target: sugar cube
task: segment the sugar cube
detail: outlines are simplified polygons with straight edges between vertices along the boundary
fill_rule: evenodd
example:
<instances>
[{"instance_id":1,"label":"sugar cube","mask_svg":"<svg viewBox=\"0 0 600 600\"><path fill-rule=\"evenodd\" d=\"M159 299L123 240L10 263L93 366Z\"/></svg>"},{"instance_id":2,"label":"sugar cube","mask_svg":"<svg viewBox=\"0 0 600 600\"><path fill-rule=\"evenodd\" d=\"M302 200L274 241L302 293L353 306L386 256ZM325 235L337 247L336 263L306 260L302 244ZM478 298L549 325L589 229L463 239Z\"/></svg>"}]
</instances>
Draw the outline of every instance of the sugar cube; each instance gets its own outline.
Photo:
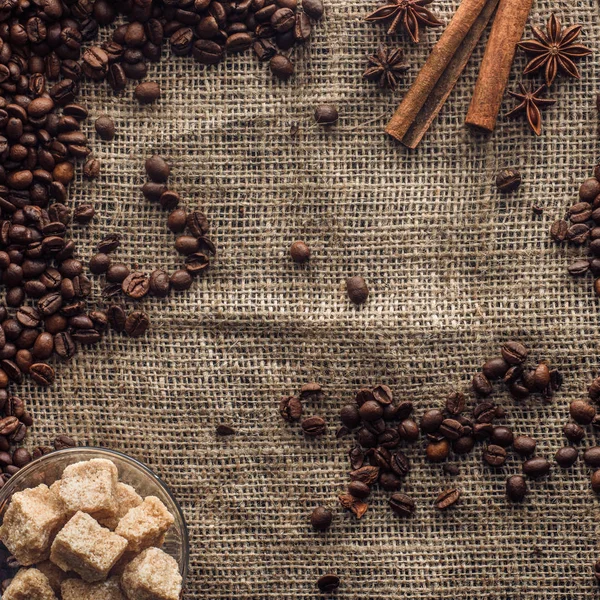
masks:
<instances>
[{"instance_id":1,"label":"sugar cube","mask_svg":"<svg viewBox=\"0 0 600 600\"><path fill-rule=\"evenodd\" d=\"M179 600L182 589L182 577L177 563L174 558L157 548L148 548L135 558L125 569L121 579L121 588L129 600Z\"/></svg>"},{"instance_id":2,"label":"sugar cube","mask_svg":"<svg viewBox=\"0 0 600 600\"><path fill-rule=\"evenodd\" d=\"M85 581L92 582L106 579L110 570L122 555L127 546L127 540L100 525L89 515L80 511L75 514L58 534L53 543L51 549L50 559L64 571L73 570L82 577Z\"/></svg>"},{"instance_id":3,"label":"sugar cube","mask_svg":"<svg viewBox=\"0 0 600 600\"><path fill-rule=\"evenodd\" d=\"M58 600L46 576L37 569L31 568L29 569L21 569L13 579L8 587L2 595L2 600Z\"/></svg>"},{"instance_id":4,"label":"sugar cube","mask_svg":"<svg viewBox=\"0 0 600 600\"><path fill-rule=\"evenodd\" d=\"M174 518L159 498L148 495L140 505L129 510L127 514L120 520L115 532L129 541L128 551L139 552L151 546L156 546L163 538L165 534L174 522Z\"/></svg>"},{"instance_id":5,"label":"sugar cube","mask_svg":"<svg viewBox=\"0 0 600 600\"><path fill-rule=\"evenodd\" d=\"M116 467L111 461L104 459L94 459L75 463L68 466L64 470L58 493L70 513L81 511L89 514L97 519L109 518L114 516L117 511L116 489L118 481L118 471Z\"/></svg>"},{"instance_id":6,"label":"sugar cube","mask_svg":"<svg viewBox=\"0 0 600 600\"><path fill-rule=\"evenodd\" d=\"M0 539L21 565L26 566L45 560L49 557L51 545L54 537L66 521L67 517L64 505L46 485L40 484L39 486L15 493L12 497L0 528Z\"/></svg>"},{"instance_id":7,"label":"sugar cube","mask_svg":"<svg viewBox=\"0 0 600 600\"><path fill-rule=\"evenodd\" d=\"M119 482L116 487L115 497L117 504L117 510L114 516L104 519L99 519L100 524L112 530L115 530L119 522L119 520L127 514L129 510L140 505L143 501L142 497L138 494L132 486Z\"/></svg>"},{"instance_id":8,"label":"sugar cube","mask_svg":"<svg viewBox=\"0 0 600 600\"><path fill-rule=\"evenodd\" d=\"M113 577L104 582L89 583L76 579L68 579L62 585L62 600L126 600L125 596L122 594L118 577Z\"/></svg>"}]
</instances>

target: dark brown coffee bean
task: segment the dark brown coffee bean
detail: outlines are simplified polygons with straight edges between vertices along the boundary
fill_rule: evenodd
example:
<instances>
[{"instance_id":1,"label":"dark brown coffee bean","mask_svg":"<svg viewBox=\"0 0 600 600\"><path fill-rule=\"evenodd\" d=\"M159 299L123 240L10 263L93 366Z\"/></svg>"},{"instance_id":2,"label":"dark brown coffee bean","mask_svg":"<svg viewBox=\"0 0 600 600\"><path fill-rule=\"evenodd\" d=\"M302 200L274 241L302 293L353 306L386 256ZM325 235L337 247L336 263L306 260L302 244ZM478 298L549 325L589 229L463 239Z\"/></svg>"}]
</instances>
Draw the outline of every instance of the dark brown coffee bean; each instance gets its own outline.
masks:
<instances>
[{"instance_id":1,"label":"dark brown coffee bean","mask_svg":"<svg viewBox=\"0 0 600 600\"><path fill-rule=\"evenodd\" d=\"M445 510L450 507L454 505L459 501L461 494L460 490L455 488L442 491L438 496L435 501L435 507L439 510Z\"/></svg>"},{"instance_id":2,"label":"dark brown coffee bean","mask_svg":"<svg viewBox=\"0 0 600 600\"><path fill-rule=\"evenodd\" d=\"M121 242L121 238L120 234L109 234L100 241L97 246L97 251L100 253L109 254L115 250L119 247Z\"/></svg>"},{"instance_id":3,"label":"dark brown coffee bean","mask_svg":"<svg viewBox=\"0 0 600 600\"><path fill-rule=\"evenodd\" d=\"M573 276L580 276L586 274L590 267L590 261L583 259L577 259L570 264L567 269L569 273Z\"/></svg>"},{"instance_id":4,"label":"dark brown coffee bean","mask_svg":"<svg viewBox=\"0 0 600 600\"><path fill-rule=\"evenodd\" d=\"M585 243L588 239L590 235L590 227L585 224L574 224L568 228L566 236L567 241L573 244L577 245L581 245Z\"/></svg>"},{"instance_id":5,"label":"dark brown coffee bean","mask_svg":"<svg viewBox=\"0 0 600 600\"><path fill-rule=\"evenodd\" d=\"M114 139L115 133L115 124L112 118L108 116L102 116L95 120L95 129L97 133L102 140L109 141Z\"/></svg>"},{"instance_id":6,"label":"dark brown coffee bean","mask_svg":"<svg viewBox=\"0 0 600 600\"><path fill-rule=\"evenodd\" d=\"M318 20L322 17L324 12L324 8L322 0L302 0L302 6L303 10L309 17L313 19Z\"/></svg>"},{"instance_id":7,"label":"dark brown coffee bean","mask_svg":"<svg viewBox=\"0 0 600 600\"><path fill-rule=\"evenodd\" d=\"M524 462L522 466L523 472L524 474L533 478L538 478L547 475L550 471L550 464L545 458L541 457L534 457Z\"/></svg>"},{"instance_id":8,"label":"dark brown coffee bean","mask_svg":"<svg viewBox=\"0 0 600 600\"><path fill-rule=\"evenodd\" d=\"M296 241L291 245L290 250L290 255L293 261L299 264L303 264L309 260L311 254L310 249L304 242L300 241Z\"/></svg>"},{"instance_id":9,"label":"dark brown coffee bean","mask_svg":"<svg viewBox=\"0 0 600 600\"><path fill-rule=\"evenodd\" d=\"M516 452L521 455L526 456L533 454L537 445L536 441L532 438L524 435L520 435L515 437L513 443L513 447Z\"/></svg>"},{"instance_id":10,"label":"dark brown coffee bean","mask_svg":"<svg viewBox=\"0 0 600 600\"><path fill-rule=\"evenodd\" d=\"M190 288L193 281L191 275L185 270L181 269L176 271L171 275L170 280L170 284L172 289L176 291L184 291Z\"/></svg>"},{"instance_id":11,"label":"dark brown coffee bean","mask_svg":"<svg viewBox=\"0 0 600 600\"><path fill-rule=\"evenodd\" d=\"M344 425L350 429L353 429L359 425L360 425L361 419L358 409L355 405L346 405L341 409L340 416L341 420Z\"/></svg>"},{"instance_id":12,"label":"dark brown coffee bean","mask_svg":"<svg viewBox=\"0 0 600 600\"><path fill-rule=\"evenodd\" d=\"M350 277L346 282L346 287L348 296L351 301L356 304L362 304L366 302L369 295L369 291L365 280L359 276Z\"/></svg>"},{"instance_id":13,"label":"dark brown coffee bean","mask_svg":"<svg viewBox=\"0 0 600 600\"><path fill-rule=\"evenodd\" d=\"M563 242L567 237L569 226L566 220L557 220L552 224L550 232L552 237L554 241L559 242Z\"/></svg>"},{"instance_id":14,"label":"dark brown coffee bean","mask_svg":"<svg viewBox=\"0 0 600 600\"><path fill-rule=\"evenodd\" d=\"M514 365L523 363L526 359L528 355L528 351L526 347L519 342L509 341L502 346L501 350L503 358L510 364Z\"/></svg>"},{"instance_id":15,"label":"dark brown coffee bean","mask_svg":"<svg viewBox=\"0 0 600 600\"><path fill-rule=\"evenodd\" d=\"M122 285L123 292L130 297L135 299L139 299L145 296L150 291L150 280L147 274L137 271L130 274L123 280Z\"/></svg>"},{"instance_id":16,"label":"dark brown coffee bean","mask_svg":"<svg viewBox=\"0 0 600 600\"><path fill-rule=\"evenodd\" d=\"M597 377L590 385L588 389L588 394L590 398L594 401L600 400L600 377Z\"/></svg>"},{"instance_id":17,"label":"dark brown coffee bean","mask_svg":"<svg viewBox=\"0 0 600 600\"><path fill-rule=\"evenodd\" d=\"M430 409L424 413L421 419L420 425L421 429L424 433L432 433L438 430L444 419L443 413L437 409Z\"/></svg>"},{"instance_id":18,"label":"dark brown coffee bean","mask_svg":"<svg viewBox=\"0 0 600 600\"><path fill-rule=\"evenodd\" d=\"M360 408L359 413L363 420L371 422L383 418L383 408L377 401L374 400L365 402Z\"/></svg>"},{"instance_id":19,"label":"dark brown coffee bean","mask_svg":"<svg viewBox=\"0 0 600 600\"><path fill-rule=\"evenodd\" d=\"M75 345L71 336L68 332L58 332L54 337L54 349L56 353L61 359L66 360L70 360L75 354L76 350Z\"/></svg>"},{"instance_id":20,"label":"dark brown coffee bean","mask_svg":"<svg viewBox=\"0 0 600 600\"><path fill-rule=\"evenodd\" d=\"M317 585L320 591L324 593L331 593L335 592L338 588L340 584L340 580L338 576L334 574L327 574L320 577L317 581Z\"/></svg>"},{"instance_id":21,"label":"dark brown coffee bean","mask_svg":"<svg viewBox=\"0 0 600 600\"><path fill-rule=\"evenodd\" d=\"M398 493L394 493L390 498L388 502L393 512L400 517L409 517L415 512L416 508L415 501L406 494Z\"/></svg>"},{"instance_id":22,"label":"dark brown coffee bean","mask_svg":"<svg viewBox=\"0 0 600 600\"><path fill-rule=\"evenodd\" d=\"M89 265L90 272L96 275L102 274L106 272L110 266L111 262L110 257L106 254L102 253L98 253L91 258L88 267Z\"/></svg>"},{"instance_id":23,"label":"dark brown coffee bean","mask_svg":"<svg viewBox=\"0 0 600 600\"><path fill-rule=\"evenodd\" d=\"M596 468L600 467L600 446L594 446L585 450L583 456L585 462L588 466Z\"/></svg>"},{"instance_id":24,"label":"dark brown coffee bean","mask_svg":"<svg viewBox=\"0 0 600 600\"><path fill-rule=\"evenodd\" d=\"M598 494L600 493L600 468L599 470L595 470L591 475L591 486L594 492Z\"/></svg>"},{"instance_id":25,"label":"dark brown coffee bean","mask_svg":"<svg viewBox=\"0 0 600 600\"><path fill-rule=\"evenodd\" d=\"M199 39L194 42L192 50L192 54L195 60L201 64L208 65L216 64L222 60L224 52L223 47L211 40Z\"/></svg>"},{"instance_id":26,"label":"dark brown coffee bean","mask_svg":"<svg viewBox=\"0 0 600 600\"><path fill-rule=\"evenodd\" d=\"M450 444L445 438L437 442L432 442L427 445L426 450L426 455L429 461L437 463L445 461L448 456L450 451Z\"/></svg>"},{"instance_id":27,"label":"dark brown coffee bean","mask_svg":"<svg viewBox=\"0 0 600 600\"><path fill-rule=\"evenodd\" d=\"M524 477L517 475L515 475L508 478L506 482L506 494L509 499L514 502L519 502L523 500L527 493L527 485L526 481Z\"/></svg>"},{"instance_id":28,"label":"dark brown coffee bean","mask_svg":"<svg viewBox=\"0 0 600 600\"><path fill-rule=\"evenodd\" d=\"M502 357L499 357L488 360L482 367L482 371L488 380L495 380L504 377L510 366Z\"/></svg>"},{"instance_id":29,"label":"dark brown coffee bean","mask_svg":"<svg viewBox=\"0 0 600 600\"><path fill-rule=\"evenodd\" d=\"M54 382L55 376L54 369L49 365L45 363L41 362L42 363L34 363L30 368L29 373L33 380L40 385L45 386L49 386Z\"/></svg>"},{"instance_id":30,"label":"dark brown coffee bean","mask_svg":"<svg viewBox=\"0 0 600 600\"><path fill-rule=\"evenodd\" d=\"M514 436L512 430L505 426L495 426L492 432L491 439L491 443L501 446L505 448L511 446L514 440Z\"/></svg>"},{"instance_id":31,"label":"dark brown coffee bean","mask_svg":"<svg viewBox=\"0 0 600 600\"><path fill-rule=\"evenodd\" d=\"M150 325L150 321L147 315L141 311L134 311L127 316L124 327L126 334L133 338L142 337Z\"/></svg>"},{"instance_id":32,"label":"dark brown coffee bean","mask_svg":"<svg viewBox=\"0 0 600 600\"><path fill-rule=\"evenodd\" d=\"M582 400L573 400L570 405L570 415L576 422L582 425L587 425L591 423L596 414L595 408L590 404Z\"/></svg>"},{"instance_id":33,"label":"dark brown coffee bean","mask_svg":"<svg viewBox=\"0 0 600 600\"><path fill-rule=\"evenodd\" d=\"M61 434L55 438L53 443L55 450L60 450L75 447L76 443L74 439L64 434Z\"/></svg>"},{"instance_id":34,"label":"dark brown coffee bean","mask_svg":"<svg viewBox=\"0 0 600 600\"><path fill-rule=\"evenodd\" d=\"M169 277L168 273L164 270L158 269L151 273L149 282L150 288L150 293L156 297L162 298L167 296L170 290L170 286Z\"/></svg>"},{"instance_id":35,"label":"dark brown coffee bean","mask_svg":"<svg viewBox=\"0 0 600 600\"><path fill-rule=\"evenodd\" d=\"M496 407L494 403L488 401L484 401L475 406L473 410L473 417L476 419L477 423L492 423L496 416Z\"/></svg>"},{"instance_id":36,"label":"dark brown coffee bean","mask_svg":"<svg viewBox=\"0 0 600 600\"><path fill-rule=\"evenodd\" d=\"M446 398L446 409L450 414L455 416L461 414L465 409L465 398L463 394L459 392L453 392Z\"/></svg>"},{"instance_id":37,"label":"dark brown coffee bean","mask_svg":"<svg viewBox=\"0 0 600 600\"><path fill-rule=\"evenodd\" d=\"M583 182L579 189L579 195L582 201L591 202L600 194L600 182L595 178L589 178Z\"/></svg>"},{"instance_id":38,"label":"dark brown coffee bean","mask_svg":"<svg viewBox=\"0 0 600 600\"><path fill-rule=\"evenodd\" d=\"M390 467L395 474L401 477L405 476L409 473L410 469L410 462L407 456L401 451L397 451L391 458L389 463Z\"/></svg>"},{"instance_id":39,"label":"dark brown coffee bean","mask_svg":"<svg viewBox=\"0 0 600 600\"><path fill-rule=\"evenodd\" d=\"M126 318L126 314L123 308L124 307L114 304L108 307L107 311L107 315L109 323L113 330L117 332L122 332L125 328Z\"/></svg>"},{"instance_id":40,"label":"dark brown coffee bean","mask_svg":"<svg viewBox=\"0 0 600 600\"><path fill-rule=\"evenodd\" d=\"M362 482L358 481L352 481L348 486L348 493L355 497L360 499L364 499L369 496L371 491L369 486Z\"/></svg>"},{"instance_id":41,"label":"dark brown coffee bean","mask_svg":"<svg viewBox=\"0 0 600 600\"><path fill-rule=\"evenodd\" d=\"M128 266L122 263L112 263L107 270L106 275L106 280L111 283L121 284L127 279L130 274L130 270Z\"/></svg>"},{"instance_id":42,"label":"dark brown coffee bean","mask_svg":"<svg viewBox=\"0 0 600 600\"><path fill-rule=\"evenodd\" d=\"M492 467L499 467L505 464L507 456L507 452L503 447L493 444L489 444L484 450L482 455L484 460Z\"/></svg>"},{"instance_id":43,"label":"dark brown coffee bean","mask_svg":"<svg viewBox=\"0 0 600 600\"><path fill-rule=\"evenodd\" d=\"M474 447L476 441L474 436L463 436L453 442L452 447L454 453L459 455L468 454Z\"/></svg>"},{"instance_id":44,"label":"dark brown coffee bean","mask_svg":"<svg viewBox=\"0 0 600 600\"><path fill-rule=\"evenodd\" d=\"M493 389L491 384L488 380L483 373L477 373L473 378L472 382L472 386L475 393L480 396L484 397L488 396L492 393Z\"/></svg>"},{"instance_id":45,"label":"dark brown coffee bean","mask_svg":"<svg viewBox=\"0 0 600 600\"><path fill-rule=\"evenodd\" d=\"M161 157L157 155L154 155L146 160L145 167L148 176L154 183L163 183L167 181L170 173L170 168L167 162Z\"/></svg>"},{"instance_id":46,"label":"dark brown coffee bean","mask_svg":"<svg viewBox=\"0 0 600 600\"><path fill-rule=\"evenodd\" d=\"M507 168L498 172L496 176L496 186L499 192L504 193L509 193L517 190L521 184L522 180L520 172L514 168Z\"/></svg>"},{"instance_id":47,"label":"dark brown coffee bean","mask_svg":"<svg viewBox=\"0 0 600 600\"><path fill-rule=\"evenodd\" d=\"M448 440L453 441L458 440L464 433L464 428L462 424L457 420L448 418L449 419L444 419L439 428L439 433L443 436Z\"/></svg>"},{"instance_id":48,"label":"dark brown coffee bean","mask_svg":"<svg viewBox=\"0 0 600 600\"><path fill-rule=\"evenodd\" d=\"M14 451L13 458L13 463L16 467L21 468L27 465L32 461L32 457L29 451L24 448L18 448Z\"/></svg>"},{"instance_id":49,"label":"dark brown coffee bean","mask_svg":"<svg viewBox=\"0 0 600 600\"><path fill-rule=\"evenodd\" d=\"M305 435L312 437L316 437L324 435L326 432L326 423L324 419L318 416L312 416L314 417L309 417L303 420L301 424L302 429Z\"/></svg>"},{"instance_id":50,"label":"dark brown coffee bean","mask_svg":"<svg viewBox=\"0 0 600 600\"><path fill-rule=\"evenodd\" d=\"M136 99L139 103L143 105L148 104L154 102L160 98L161 94L160 86L155 82L144 82L138 85L137 85L134 91L134 95Z\"/></svg>"},{"instance_id":51,"label":"dark brown coffee bean","mask_svg":"<svg viewBox=\"0 0 600 600\"><path fill-rule=\"evenodd\" d=\"M86 224L92 220L95 215L95 209L93 205L89 204L82 204L77 207L74 211L73 216L74 220L79 223Z\"/></svg>"},{"instance_id":52,"label":"dark brown coffee bean","mask_svg":"<svg viewBox=\"0 0 600 600\"><path fill-rule=\"evenodd\" d=\"M567 423L563 428L563 432L565 436L569 441L573 443L577 443L581 441L585 436L585 432L583 428L576 424L572 423Z\"/></svg>"},{"instance_id":53,"label":"dark brown coffee bean","mask_svg":"<svg viewBox=\"0 0 600 600\"><path fill-rule=\"evenodd\" d=\"M294 72L294 67L292 62L286 57L280 54L276 54L270 61L270 67L271 71L274 75L280 79L285 80L292 76Z\"/></svg>"},{"instance_id":54,"label":"dark brown coffee bean","mask_svg":"<svg viewBox=\"0 0 600 600\"><path fill-rule=\"evenodd\" d=\"M338 111L336 107L332 105L319 105L315 110L314 116L315 120L318 124L327 125L332 125L336 123L339 119L339 115Z\"/></svg>"},{"instance_id":55,"label":"dark brown coffee bean","mask_svg":"<svg viewBox=\"0 0 600 600\"><path fill-rule=\"evenodd\" d=\"M352 481L360 481L364 483L369 486L373 485L378 481L380 473L379 467L373 466L364 466L350 472L350 477Z\"/></svg>"},{"instance_id":56,"label":"dark brown coffee bean","mask_svg":"<svg viewBox=\"0 0 600 600\"><path fill-rule=\"evenodd\" d=\"M558 450L555 456L555 460L561 468L570 468L576 461L578 457L578 450L572 446L568 446L562 448Z\"/></svg>"},{"instance_id":57,"label":"dark brown coffee bean","mask_svg":"<svg viewBox=\"0 0 600 600\"><path fill-rule=\"evenodd\" d=\"M236 430L232 427L228 425L224 424L219 424L215 429L216 434L219 436L230 436L235 434Z\"/></svg>"},{"instance_id":58,"label":"dark brown coffee bean","mask_svg":"<svg viewBox=\"0 0 600 600\"><path fill-rule=\"evenodd\" d=\"M284 420L291 423L300 420L303 410L302 403L299 398L292 396L287 397L283 397L280 402L279 409L280 414Z\"/></svg>"},{"instance_id":59,"label":"dark brown coffee bean","mask_svg":"<svg viewBox=\"0 0 600 600\"><path fill-rule=\"evenodd\" d=\"M35 328L39 326L41 321L41 317L40 312L33 307L27 306L22 306L17 310L16 314L16 318L19 323L25 327Z\"/></svg>"},{"instance_id":60,"label":"dark brown coffee bean","mask_svg":"<svg viewBox=\"0 0 600 600\"><path fill-rule=\"evenodd\" d=\"M333 514L331 510L325 507L321 506L317 506L311 514L311 524L313 528L319 531L326 531L330 527L333 520Z\"/></svg>"},{"instance_id":61,"label":"dark brown coffee bean","mask_svg":"<svg viewBox=\"0 0 600 600\"><path fill-rule=\"evenodd\" d=\"M398 431L400 438L405 441L412 442L416 441L419 437L419 428L417 424L414 420L410 419L404 419L398 426Z\"/></svg>"}]
</instances>

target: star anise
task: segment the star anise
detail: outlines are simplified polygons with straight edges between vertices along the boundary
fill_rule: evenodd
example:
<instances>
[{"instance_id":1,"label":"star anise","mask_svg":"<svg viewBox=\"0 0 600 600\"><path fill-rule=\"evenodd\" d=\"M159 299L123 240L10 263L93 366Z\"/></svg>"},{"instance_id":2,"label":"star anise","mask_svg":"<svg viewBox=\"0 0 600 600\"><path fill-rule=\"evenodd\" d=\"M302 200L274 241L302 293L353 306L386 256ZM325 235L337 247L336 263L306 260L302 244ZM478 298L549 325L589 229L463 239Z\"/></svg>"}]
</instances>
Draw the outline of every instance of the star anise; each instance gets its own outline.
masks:
<instances>
[{"instance_id":1,"label":"star anise","mask_svg":"<svg viewBox=\"0 0 600 600\"><path fill-rule=\"evenodd\" d=\"M535 39L526 40L518 44L525 52L533 57L525 68L524 74L528 74L545 68L546 85L551 86L558 72L561 71L572 77L579 78L580 74L574 61L591 54L592 50L583 45L573 43L580 34L582 25L572 25L563 29L556 15L552 14L547 24L547 34L537 27L532 28Z\"/></svg>"},{"instance_id":2,"label":"star anise","mask_svg":"<svg viewBox=\"0 0 600 600\"><path fill-rule=\"evenodd\" d=\"M519 83L521 93L509 92L509 94L521 102L505 116L510 117L521 112L525 112L530 126L536 135L541 135L542 124L541 123L542 119L540 110L555 103L557 100L541 97L541 93L547 88L544 84L534 91L531 89L527 90L524 85Z\"/></svg>"},{"instance_id":3,"label":"star anise","mask_svg":"<svg viewBox=\"0 0 600 600\"><path fill-rule=\"evenodd\" d=\"M409 65L404 62L404 53L401 48L393 49L380 46L375 55L368 55L369 66L362 76L369 81L377 81L379 87L395 89L399 79L400 75L409 69Z\"/></svg>"},{"instance_id":4,"label":"star anise","mask_svg":"<svg viewBox=\"0 0 600 600\"><path fill-rule=\"evenodd\" d=\"M434 27L441 26L442 24L433 13L424 7L434 1L432 0L387 0L387 4L377 9L366 17L366 21L391 21L388 31L388 35L398 31L399 28L402 24L414 42L419 42L419 25Z\"/></svg>"}]
</instances>

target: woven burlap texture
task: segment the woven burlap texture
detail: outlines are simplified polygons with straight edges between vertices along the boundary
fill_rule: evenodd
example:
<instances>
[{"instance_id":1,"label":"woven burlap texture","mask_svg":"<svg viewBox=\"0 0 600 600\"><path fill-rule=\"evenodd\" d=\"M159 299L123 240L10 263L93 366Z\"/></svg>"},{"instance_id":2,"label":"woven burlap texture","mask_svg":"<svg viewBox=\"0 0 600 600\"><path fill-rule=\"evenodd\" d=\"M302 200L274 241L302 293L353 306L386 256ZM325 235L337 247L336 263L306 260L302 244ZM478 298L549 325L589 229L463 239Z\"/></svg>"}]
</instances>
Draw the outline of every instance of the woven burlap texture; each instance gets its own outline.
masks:
<instances>
[{"instance_id":1,"label":"woven burlap texture","mask_svg":"<svg viewBox=\"0 0 600 600\"><path fill-rule=\"evenodd\" d=\"M204 69L190 60L170 56L151 66L148 78L160 82L163 97L153 106L139 108L130 89L115 97L104 84L85 83L82 100L91 111L88 129L95 155L102 161L102 176L92 183L78 179L71 193L71 203L93 202L98 213L90 226L75 228L83 259L89 259L103 234L121 232L124 241L114 258L148 271L180 265L163 211L143 199L138 187L145 181L144 159L156 151L172 163L172 186L182 193L185 205L207 211L219 253L212 269L187 292L143 301L153 326L141 340L110 333L99 347L57 367L57 381L51 389L25 389L37 421L30 443L44 443L66 430L81 443L117 448L144 461L166 480L184 508L191 534L191 568L186 599L302 599L319 597L315 579L330 570L341 576L339 599L585 599L598 597L591 566L598 556L599 507L583 463L533 484L523 505L511 505L504 497L505 477L521 471L515 455L498 472L482 466L480 444L471 455L456 460L461 474L453 479L425 460L422 441L407 450L414 466L404 488L419 506L412 519L398 520L387 507L387 492L374 492L367 515L360 521L340 510L336 499L347 483L349 438L335 440L339 410L360 387L381 382L391 386L397 398L414 400L417 415L440 405L450 389L468 390L471 374L510 337L528 344L535 359L547 359L565 373L565 387L550 406L534 399L518 405L499 389L493 398L507 409L506 423L538 440L539 454L550 458L565 441L561 432L571 399L579 398L598 371L599 312L590 279L570 279L565 267L576 251L555 246L549 241L548 227L576 199L579 182L590 175L597 156L595 98L599 73L597 56L582 61L582 80L559 79L550 91L559 101L544 113L543 137L533 137L522 120L501 120L490 138L475 137L462 126L483 52L487 31L446 106L417 151L408 151L383 135L383 128L443 29L427 29L419 46L362 19L375 5L365 0L330 0L309 44L293 51L297 74L287 83L278 82L251 54L229 57L217 67ZM313 379L325 387L324 399L305 408L328 419L329 435L314 442L278 417L279 398ZM595 0L536 0L528 25L544 25L552 10L567 23L583 23L583 41L598 51L600 38L599 10ZM403 46L411 68L396 93L382 92L361 78L368 54L384 41ZM500 197L493 187L496 170L518 164L525 180L518 193ZM356 273L366 277L372 294L364 307L351 306L344 293L345 278ZM317 503L333 506L336 520L327 535L312 531L307 518ZM454 484L464 490L460 505L442 515L431 506L437 492ZM340 122L329 130L314 124L313 108L322 101L337 104ZM291 263L287 248L294 239L305 239L314 253L308 267ZM102 113L116 119L117 137L102 143L93 132L93 120ZM430 7L447 24L459 1L439 0ZM217 439L214 427L223 422L236 427L236 436ZM515 89L526 59L518 54L509 85ZM545 209L539 217L531 211L534 203ZM582 446L596 444L591 431ZM513 104L507 97L502 114Z\"/></svg>"}]
</instances>

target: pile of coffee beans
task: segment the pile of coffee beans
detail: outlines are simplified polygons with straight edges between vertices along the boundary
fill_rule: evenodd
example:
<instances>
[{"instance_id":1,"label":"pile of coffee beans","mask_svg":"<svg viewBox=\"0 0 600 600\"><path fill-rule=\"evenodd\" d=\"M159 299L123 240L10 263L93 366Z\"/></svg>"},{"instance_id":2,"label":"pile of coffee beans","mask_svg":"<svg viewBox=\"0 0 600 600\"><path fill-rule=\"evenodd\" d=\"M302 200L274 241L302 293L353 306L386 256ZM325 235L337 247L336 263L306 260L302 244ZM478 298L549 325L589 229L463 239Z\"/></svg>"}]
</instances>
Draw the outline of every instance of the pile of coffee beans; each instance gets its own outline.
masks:
<instances>
[{"instance_id":1,"label":"pile of coffee beans","mask_svg":"<svg viewBox=\"0 0 600 600\"><path fill-rule=\"evenodd\" d=\"M97 252L89 261L90 272L94 275L104 275L106 282L101 295L108 301L122 295L134 300L139 300L149 294L155 297L164 298L172 291L183 291L189 289L194 277L204 273L210 265L210 257L216 254L215 244L206 236L210 225L205 214L198 210L188 212L185 208L179 207L180 197L178 193L168 188L167 183L171 168L164 159L155 155L146 160L146 171L150 180L142 186L142 192L147 199L159 203L163 209L171 210L167 222L169 229L174 233L189 232L176 238L175 247L179 253L185 255L184 268L176 270L170 275L162 269L158 269L149 274L141 271L133 271L124 263L112 261L110 254L118 249L122 238L117 234L109 234L97 245ZM127 321L118 309L118 305L114 305L109 308L110 322L116 330L124 330L135 337L144 333L137 328L127 328ZM118 325L115 318L119 312L120 317Z\"/></svg>"},{"instance_id":2,"label":"pile of coffee beans","mask_svg":"<svg viewBox=\"0 0 600 600\"><path fill-rule=\"evenodd\" d=\"M578 201L569 208L564 218L556 221L551 225L550 234L554 241L580 247L587 244L588 256L580 256L568 266L568 272L573 276L583 276L589 273L594 277L594 292L600 297L600 164L595 167L593 177L585 180L580 186Z\"/></svg>"}]
</instances>

